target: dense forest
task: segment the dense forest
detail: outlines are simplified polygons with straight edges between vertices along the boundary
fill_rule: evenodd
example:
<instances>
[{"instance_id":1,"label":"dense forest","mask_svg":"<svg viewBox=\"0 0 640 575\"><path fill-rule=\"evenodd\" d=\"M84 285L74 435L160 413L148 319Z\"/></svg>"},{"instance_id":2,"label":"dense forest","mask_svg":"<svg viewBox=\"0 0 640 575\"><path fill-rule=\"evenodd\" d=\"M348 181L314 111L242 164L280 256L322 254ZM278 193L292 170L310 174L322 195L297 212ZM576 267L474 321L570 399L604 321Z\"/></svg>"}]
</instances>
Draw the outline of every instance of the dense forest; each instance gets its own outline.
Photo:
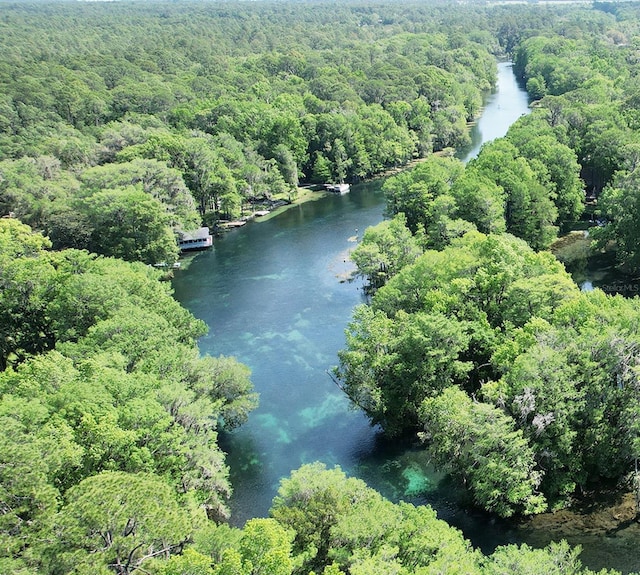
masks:
<instances>
[{"instance_id":1,"label":"dense forest","mask_svg":"<svg viewBox=\"0 0 640 575\"><path fill-rule=\"evenodd\" d=\"M56 249L72 247L149 264L177 259L174 234L194 228L202 218L211 225L221 218L237 218L256 201L295 197L298 184L358 180L407 163L411 159L468 141L466 122L474 118L482 104L482 94L495 83L495 40L486 32L446 35L427 7L391 8L384 22L371 6L331 9L284 8L268 4L257 7L204 4L150 6L141 3L108 7L55 5L3 8L0 122L0 157L3 176L0 209L47 233Z\"/></svg>"},{"instance_id":2,"label":"dense forest","mask_svg":"<svg viewBox=\"0 0 640 575\"><path fill-rule=\"evenodd\" d=\"M318 463L304 466L282 480L268 518L251 519L242 529L229 527L226 502L232 488L217 434L243 424L258 401L248 368L231 357L201 356L196 344L207 328L173 299L170 286L150 264L177 261L179 233L242 215L258 203L295 198L300 185L358 181L403 167L384 183L388 219L365 233L352 258L371 287L371 302L356 309L334 375L348 397L391 437L419 437L434 461L466 487L470 504L505 518L558 509L603 482L625 490L640 454L640 302L598 291L581 292L549 248L566 231L587 228L595 250L607 250L625 272L636 274L640 265L640 205L637 188L640 75L638 6L632 3L580 6L497 6L355 1L351 2L4 3L0 5L0 412L0 572L13 574L298 575L440 574L589 574L574 551L561 542L540 550L510 544L485 557L427 507L387 501L361 481ZM478 116L484 96L496 83L496 58L511 58L534 102L532 112L465 166L451 152L468 142L468 123Z\"/></svg>"}]
</instances>

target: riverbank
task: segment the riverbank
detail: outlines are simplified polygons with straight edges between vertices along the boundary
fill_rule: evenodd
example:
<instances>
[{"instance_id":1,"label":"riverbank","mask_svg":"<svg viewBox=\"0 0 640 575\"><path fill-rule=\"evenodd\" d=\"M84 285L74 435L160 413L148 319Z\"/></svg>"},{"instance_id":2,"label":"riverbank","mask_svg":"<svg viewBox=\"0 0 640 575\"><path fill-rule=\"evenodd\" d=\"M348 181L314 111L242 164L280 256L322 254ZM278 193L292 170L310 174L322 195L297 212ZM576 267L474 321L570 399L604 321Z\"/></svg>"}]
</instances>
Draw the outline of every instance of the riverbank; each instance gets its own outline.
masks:
<instances>
[{"instance_id":1,"label":"riverbank","mask_svg":"<svg viewBox=\"0 0 640 575\"><path fill-rule=\"evenodd\" d=\"M310 201L316 201L333 194L324 189L320 189L316 186L299 186L296 191L295 198L291 199L290 193L276 195L270 200L252 207L252 213L244 217L243 221L254 220L258 222L264 222L286 211L291 208Z\"/></svg>"},{"instance_id":2,"label":"riverbank","mask_svg":"<svg viewBox=\"0 0 640 575\"><path fill-rule=\"evenodd\" d=\"M637 517L634 493L614 490L610 492L600 492L582 501L576 501L570 508L551 513L542 514L529 519L519 526L519 537L530 545L536 547L543 547L554 541L566 540L571 546L581 546L580 560L592 570L615 569L624 574L640 572L640 558L637 552L638 541L640 541L640 523Z\"/></svg>"}]
</instances>

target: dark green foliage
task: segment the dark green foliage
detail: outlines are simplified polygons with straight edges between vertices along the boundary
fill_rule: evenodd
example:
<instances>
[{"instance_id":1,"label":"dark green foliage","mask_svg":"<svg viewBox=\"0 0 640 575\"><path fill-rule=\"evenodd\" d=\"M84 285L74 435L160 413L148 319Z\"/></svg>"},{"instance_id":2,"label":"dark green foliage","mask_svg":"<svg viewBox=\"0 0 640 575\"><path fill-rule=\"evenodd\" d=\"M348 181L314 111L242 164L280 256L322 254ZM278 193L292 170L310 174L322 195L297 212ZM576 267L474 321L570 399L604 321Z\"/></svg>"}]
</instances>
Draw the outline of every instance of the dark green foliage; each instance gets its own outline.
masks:
<instances>
[{"instance_id":1,"label":"dark green foliage","mask_svg":"<svg viewBox=\"0 0 640 575\"><path fill-rule=\"evenodd\" d=\"M606 220L605 226L593 230L592 235L598 247L603 249L608 247L610 243L614 244L617 259L626 271L634 273L640 268L640 248L638 228L640 209L640 199L638 195L638 173L635 169L632 173L620 172L604 190L599 205L599 211Z\"/></svg>"},{"instance_id":2,"label":"dark green foliage","mask_svg":"<svg viewBox=\"0 0 640 575\"><path fill-rule=\"evenodd\" d=\"M425 429L423 437L429 444L428 449L440 467L449 471L467 484L476 505L504 517L509 517L515 513L526 514L537 513L546 509L545 497L537 493L542 473L535 471L534 453L515 421L498 408L485 403L474 402L459 388L449 387L438 396L423 402L421 414Z\"/></svg>"},{"instance_id":3,"label":"dark green foliage","mask_svg":"<svg viewBox=\"0 0 640 575\"><path fill-rule=\"evenodd\" d=\"M347 349L339 352L341 363L336 372L350 398L391 435L423 424L426 447L441 466L464 480L476 504L506 517L514 513L535 513L546 508L542 494L552 506L563 506L578 487L583 490L602 479L619 479L632 470L640 445L637 422L639 401L635 367L640 359L638 340L639 302L598 292L581 293L550 254L532 252L509 236L484 236L469 234L441 252L425 252L415 263L404 268L373 296L370 306L358 308L347 334ZM436 331L440 336L458 334L445 340L425 336Z\"/></svg>"},{"instance_id":4,"label":"dark green foliage","mask_svg":"<svg viewBox=\"0 0 640 575\"><path fill-rule=\"evenodd\" d=\"M1 573L149 573L168 575L306 574L312 568L327 575L462 573L587 573L564 543L540 551L509 546L484 559L429 509L390 503L358 481L316 465L304 467L283 482L269 519L251 520L242 531L213 526L207 519L223 519L230 485L216 430L241 424L256 403L247 369L232 358L200 358L195 343L205 327L177 305L153 269L73 250L51 253L47 248L78 248L148 263L176 260L175 233L207 220L238 217L253 202L292 195L298 182L356 181L428 156L426 162L386 183L391 220L368 232L353 259L379 290L370 307L357 310L338 372L348 394L391 434L422 428L435 460L468 483L474 502L503 516L540 511L545 501L560 506L574 490L599 479L623 477L638 454L638 302L578 292L555 260L500 232L507 230L537 249L546 247L559 229L581 216L583 180L608 222L597 238L602 246L614 243L622 265L638 268L636 185L638 110L637 6L570 8L440 6L402 3L385 5L248 3L244 4L100 4L6 4L0 10L0 210L49 235L51 242L11 218L0 221L0 504ZM495 80L494 55L502 49L515 56L515 66L537 103L535 112L468 166L429 154L468 142L467 128Z\"/></svg>"},{"instance_id":5,"label":"dark green foliage","mask_svg":"<svg viewBox=\"0 0 640 575\"><path fill-rule=\"evenodd\" d=\"M515 123L505 138L486 145L462 173L442 172L445 160L431 160L415 170L390 179L386 185L389 214L404 213L414 241L444 250L439 254L428 251L411 265L384 264L395 275L373 297L370 310L357 309L337 373L348 395L392 435L424 418L428 447L438 461L465 481L476 503L504 515L539 511L543 506L538 490L552 506L563 506L574 491L610 478L621 479L632 470L639 448L637 419L638 399L633 366L638 362L636 302L608 297L601 293L579 294L568 277L549 268L519 277L521 253L476 249L471 241L458 253L452 249L464 245L450 231L456 218L471 222L482 232L508 231L526 240L535 250L547 247L559 229L568 229L580 218L585 197L597 201L596 215L602 225L590 231L597 248L613 248L623 269L634 273L638 267L637 200L637 59L630 38L637 32L636 8L599 12L561 11L555 23L538 21L527 31L506 17L498 30L501 43L515 50L515 68L536 101L532 114ZM442 314L468 339L448 344L450 369L460 360L471 366L452 377L452 371L436 369L446 380L421 376L436 350L425 338L418 342L409 360L396 340L424 324L424 312ZM369 268L379 253L368 244L361 249L361 273ZM518 462L502 449L508 443L519 446L524 459ZM456 430L444 431L458 419L466 421ZM517 11L534 24L532 10ZM490 254L490 263L484 272L482 261ZM491 461L495 453L503 453L500 462ZM415 401L423 396L422 412ZM512 462L500 471L501 461ZM453 418L454 403L460 412Z\"/></svg>"},{"instance_id":6,"label":"dark green foliage","mask_svg":"<svg viewBox=\"0 0 640 575\"><path fill-rule=\"evenodd\" d=\"M492 233L506 231L524 239L535 249L545 248L555 239L559 224L574 222L582 214L584 194L575 153L568 147L547 134L538 136L531 130L523 127L512 131L515 135L486 144L481 150L478 157L465 166L455 158L431 156L413 168L387 179L383 186L387 202L387 215L404 214L407 227L415 234L419 233L427 247L441 249L454 239L475 228L484 233ZM520 148L511 143L512 138L519 142Z\"/></svg>"}]
</instances>

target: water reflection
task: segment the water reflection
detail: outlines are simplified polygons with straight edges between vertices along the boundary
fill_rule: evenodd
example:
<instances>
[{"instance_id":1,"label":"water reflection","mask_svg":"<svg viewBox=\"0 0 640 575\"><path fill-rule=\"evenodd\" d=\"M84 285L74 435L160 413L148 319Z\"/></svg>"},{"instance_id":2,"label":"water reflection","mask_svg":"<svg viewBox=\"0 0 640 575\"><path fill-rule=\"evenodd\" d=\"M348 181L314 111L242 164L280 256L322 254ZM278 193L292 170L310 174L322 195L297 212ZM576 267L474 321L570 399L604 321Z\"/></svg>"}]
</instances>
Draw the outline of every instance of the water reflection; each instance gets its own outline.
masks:
<instances>
[{"instance_id":1,"label":"water reflection","mask_svg":"<svg viewBox=\"0 0 640 575\"><path fill-rule=\"evenodd\" d=\"M505 136L509 128L518 118L530 112L528 95L513 73L511 62L500 62L498 66L498 83L495 91L487 97L481 116L476 123L472 126L470 134L472 142L469 146L461 149L454 155L466 163L477 156L482 146L486 143Z\"/></svg>"}]
</instances>

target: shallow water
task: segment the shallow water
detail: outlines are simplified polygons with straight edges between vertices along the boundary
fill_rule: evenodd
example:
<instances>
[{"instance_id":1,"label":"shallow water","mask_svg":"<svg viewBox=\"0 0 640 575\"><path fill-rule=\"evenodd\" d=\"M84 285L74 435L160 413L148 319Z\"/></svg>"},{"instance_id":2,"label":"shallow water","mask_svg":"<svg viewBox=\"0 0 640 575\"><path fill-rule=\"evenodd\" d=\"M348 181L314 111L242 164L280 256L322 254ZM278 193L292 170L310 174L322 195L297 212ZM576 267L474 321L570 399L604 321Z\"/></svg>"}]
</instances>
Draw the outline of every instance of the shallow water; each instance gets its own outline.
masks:
<instances>
[{"instance_id":1,"label":"shallow water","mask_svg":"<svg viewBox=\"0 0 640 575\"><path fill-rule=\"evenodd\" d=\"M210 333L200 341L201 350L212 355L233 355L252 369L252 381L260 396L260 406L242 428L221 438L227 451L234 489L231 506L234 523L243 523L247 518L266 515L280 479L305 462L320 460L331 466L338 464L350 471L375 449L376 435L360 412L351 410L348 401L326 373L337 361L336 353L344 344L344 329L354 306L363 300L362 283L345 283L344 278L350 270L348 251L355 246L354 236L382 219L383 199L378 186L357 187L346 196L333 196L296 206L265 222L252 222L216 241L214 248L197 256L186 271L175 278L174 285L177 299L210 326Z\"/></svg>"}]
</instances>

